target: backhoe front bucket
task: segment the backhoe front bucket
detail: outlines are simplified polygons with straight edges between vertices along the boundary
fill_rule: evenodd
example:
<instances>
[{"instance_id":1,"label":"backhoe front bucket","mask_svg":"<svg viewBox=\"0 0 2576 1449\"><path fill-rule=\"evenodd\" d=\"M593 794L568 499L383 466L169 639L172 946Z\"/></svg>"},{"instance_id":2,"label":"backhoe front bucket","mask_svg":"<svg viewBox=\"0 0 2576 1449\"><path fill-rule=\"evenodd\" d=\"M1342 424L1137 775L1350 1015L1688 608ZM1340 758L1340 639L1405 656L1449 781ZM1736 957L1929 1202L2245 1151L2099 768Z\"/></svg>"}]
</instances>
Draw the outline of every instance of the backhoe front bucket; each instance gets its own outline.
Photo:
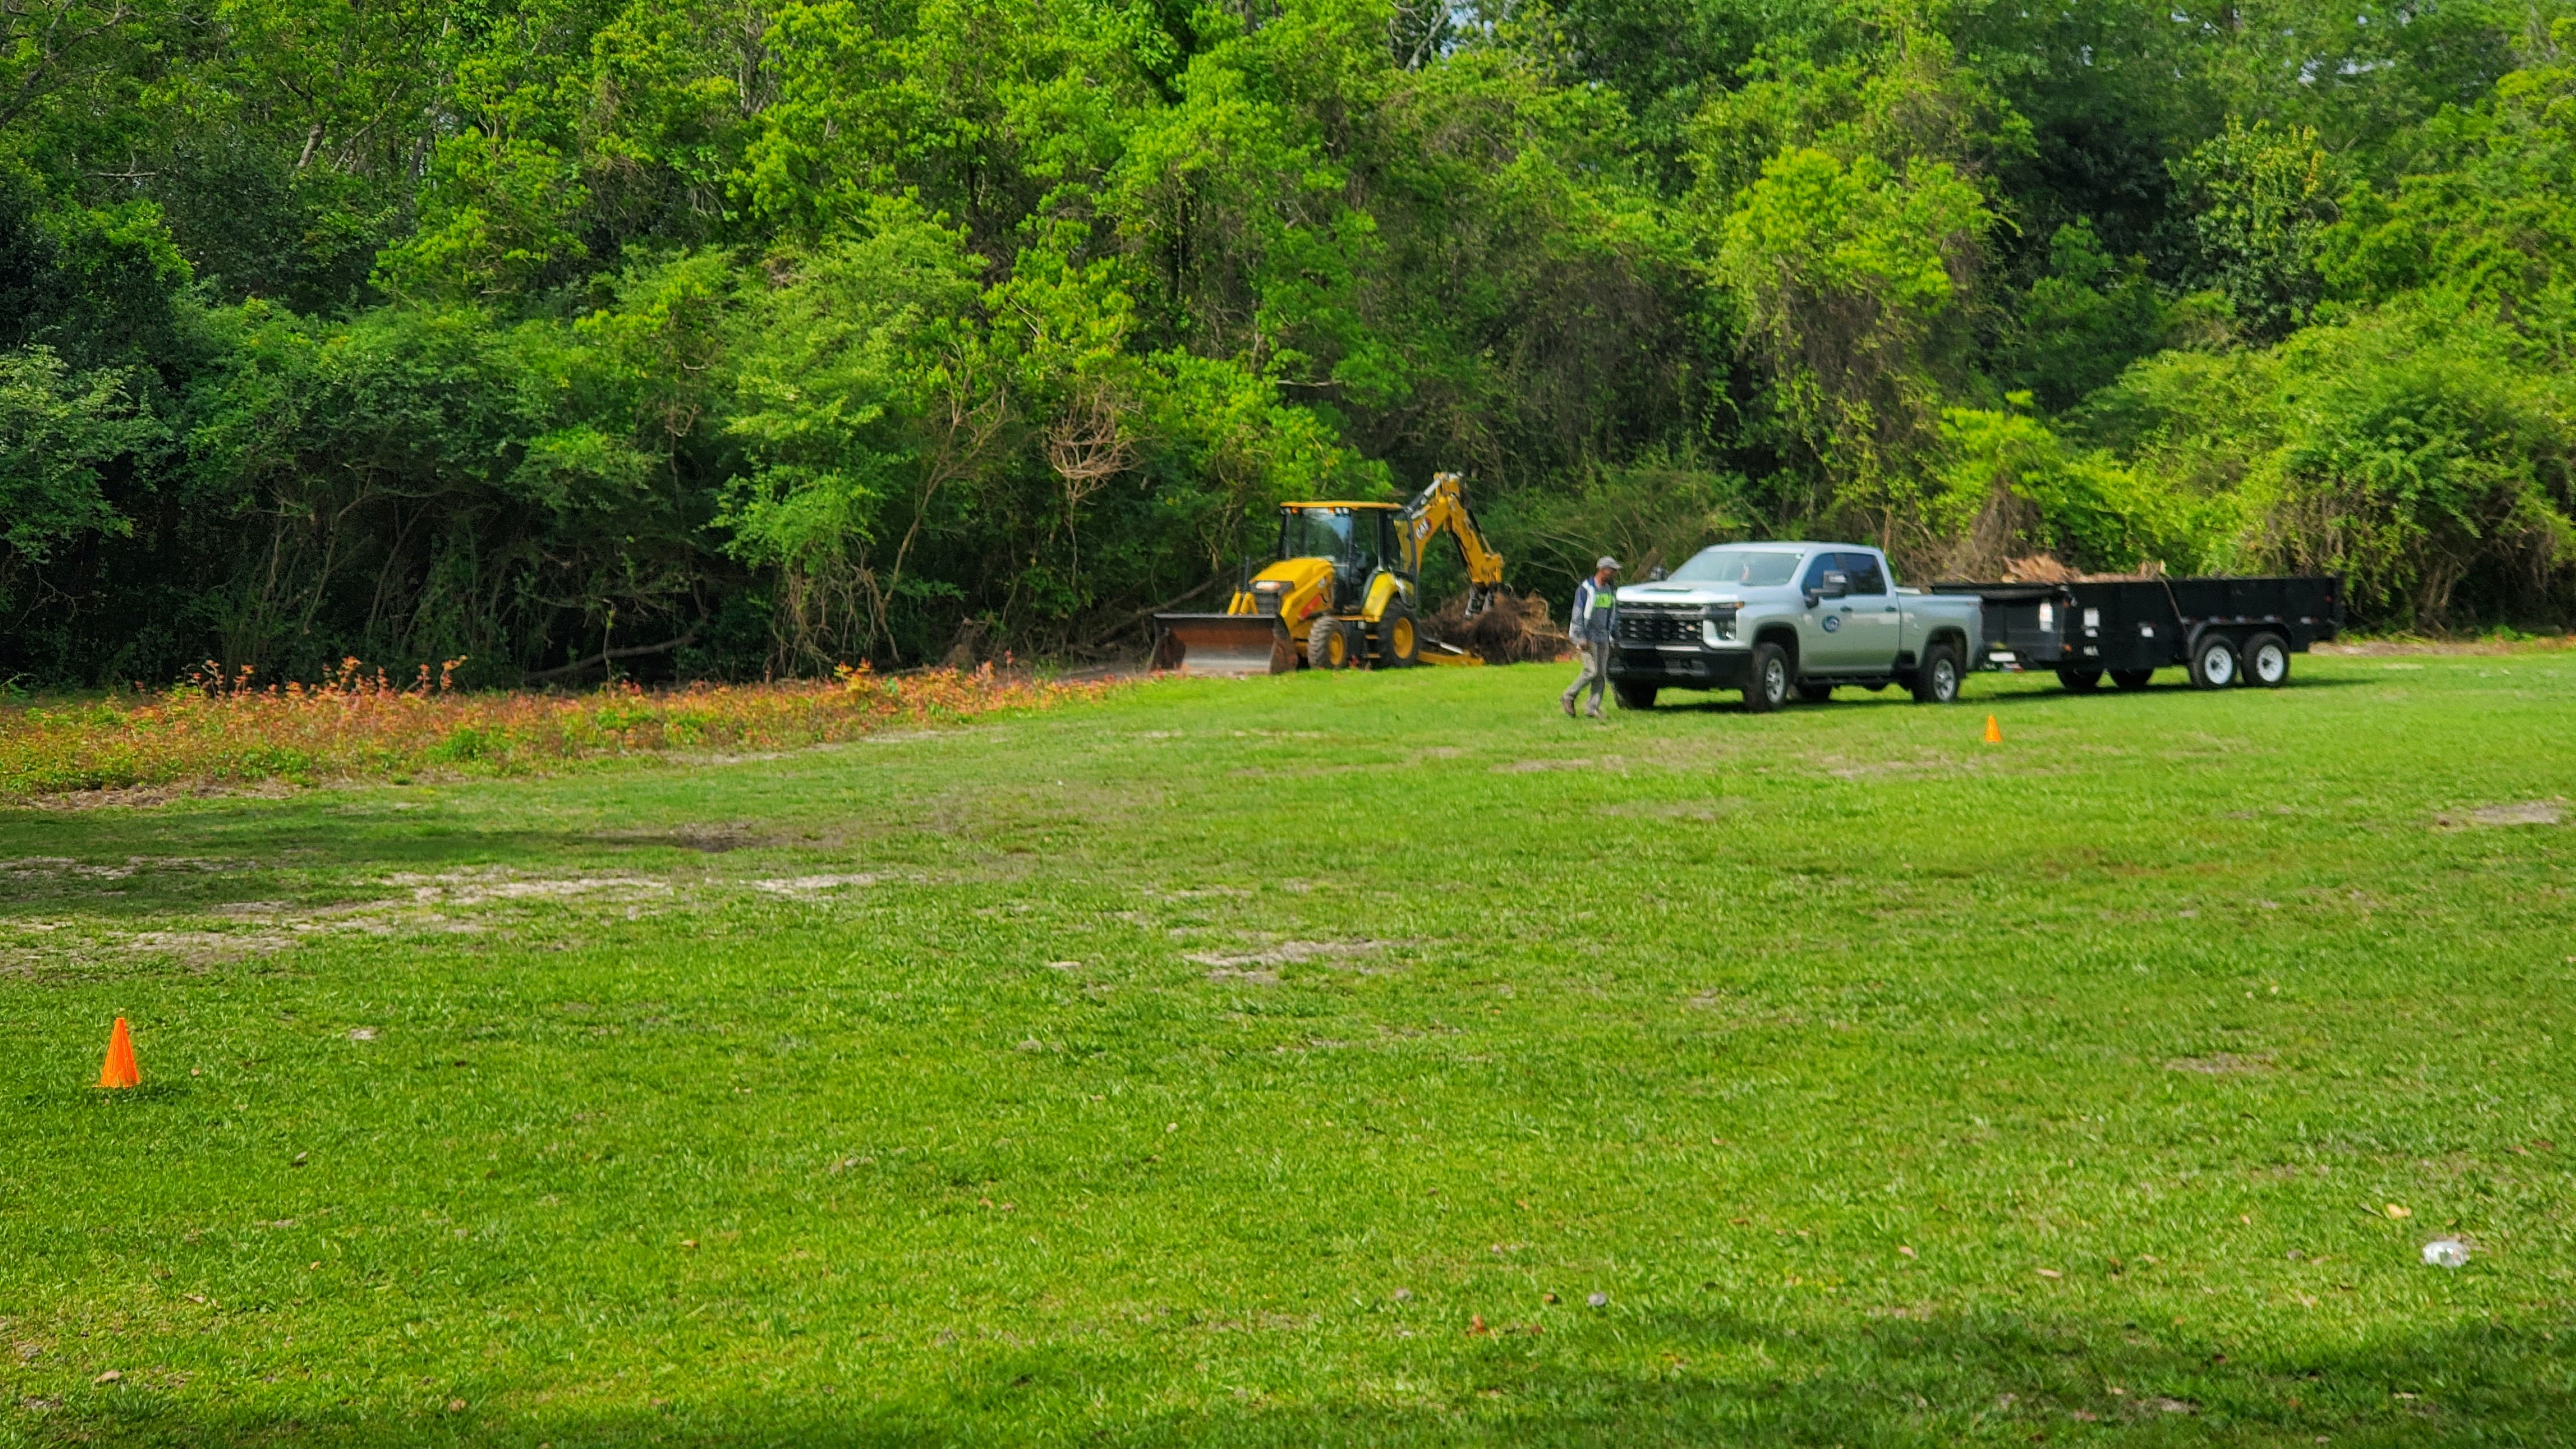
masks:
<instances>
[{"instance_id":1,"label":"backhoe front bucket","mask_svg":"<svg viewBox=\"0 0 2576 1449\"><path fill-rule=\"evenodd\" d=\"M1297 667L1296 650L1284 625L1276 618L1257 614L1155 614L1156 636L1152 668L1188 674L1234 676L1289 673Z\"/></svg>"}]
</instances>

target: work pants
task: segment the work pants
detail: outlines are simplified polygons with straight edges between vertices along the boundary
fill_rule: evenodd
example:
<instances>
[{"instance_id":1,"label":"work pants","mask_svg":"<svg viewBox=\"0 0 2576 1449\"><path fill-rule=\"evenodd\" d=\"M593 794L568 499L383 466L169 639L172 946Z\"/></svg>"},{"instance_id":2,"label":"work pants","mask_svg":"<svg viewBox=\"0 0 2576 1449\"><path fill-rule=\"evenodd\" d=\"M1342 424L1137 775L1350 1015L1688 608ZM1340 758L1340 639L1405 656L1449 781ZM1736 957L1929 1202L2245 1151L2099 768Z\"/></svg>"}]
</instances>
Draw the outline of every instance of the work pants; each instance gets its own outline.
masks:
<instances>
[{"instance_id":1,"label":"work pants","mask_svg":"<svg viewBox=\"0 0 2576 1449\"><path fill-rule=\"evenodd\" d=\"M1590 712L1597 715L1601 712L1603 695L1608 682L1607 670L1610 648L1609 641L1587 641L1575 641L1581 668L1576 679L1561 696L1561 704L1570 706L1588 683L1590 690Z\"/></svg>"}]
</instances>

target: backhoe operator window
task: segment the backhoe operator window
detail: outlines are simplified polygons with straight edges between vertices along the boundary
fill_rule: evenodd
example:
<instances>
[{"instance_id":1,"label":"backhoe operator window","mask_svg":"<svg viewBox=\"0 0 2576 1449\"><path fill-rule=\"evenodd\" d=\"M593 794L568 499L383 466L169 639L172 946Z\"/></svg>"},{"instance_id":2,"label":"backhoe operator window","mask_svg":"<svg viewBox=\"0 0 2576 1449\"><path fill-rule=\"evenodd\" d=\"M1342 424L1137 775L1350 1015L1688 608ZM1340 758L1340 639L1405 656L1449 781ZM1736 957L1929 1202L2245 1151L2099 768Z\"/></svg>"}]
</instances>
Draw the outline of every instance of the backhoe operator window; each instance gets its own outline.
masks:
<instances>
[{"instance_id":1,"label":"backhoe operator window","mask_svg":"<svg viewBox=\"0 0 2576 1449\"><path fill-rule=\"evenodd\" d=\"M1383 510L1356 510L1345 508L1305 508L1290 511L1283 516L1281 558L1320 557L1333 561L1336 592L1343 608L1360 597L1378 567L1385 547Z\"/></svg>"}]
</instances>

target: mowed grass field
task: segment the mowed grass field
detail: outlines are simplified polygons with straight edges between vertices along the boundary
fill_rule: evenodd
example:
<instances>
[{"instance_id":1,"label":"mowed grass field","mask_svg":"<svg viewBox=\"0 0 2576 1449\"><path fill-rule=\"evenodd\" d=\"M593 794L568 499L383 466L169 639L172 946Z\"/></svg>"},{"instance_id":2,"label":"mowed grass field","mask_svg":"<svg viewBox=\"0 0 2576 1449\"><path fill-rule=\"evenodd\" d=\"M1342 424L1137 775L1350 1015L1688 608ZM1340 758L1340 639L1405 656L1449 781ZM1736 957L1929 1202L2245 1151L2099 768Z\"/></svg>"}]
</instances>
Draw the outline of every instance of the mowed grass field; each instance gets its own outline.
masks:
<instances>
[{"instance_id":1,"label":"mowed grass field","mask_svg":"<svg viewBox=\"0 0 2576 1449\"><path fill-rule=\"evenodd\" d=\"M763 758L72 812L0 811L0 1442L138 1444L1690 1443L2550 1444L2576 1442L2576 1003L2576 739L2576 656L2301 659L2292 689L2066 696L2042 680L1981 676L1951 709L1859 693L1757 719L1725 700L1576 723L1554 713L1565 667L1151 683L1087 706ZM147 1085L119 1095L91 1087L113 1016L130 1017ZM2423 1266L2424 1242L2468 1241L2466 1268Z\"/></svg>"}]
</instances>

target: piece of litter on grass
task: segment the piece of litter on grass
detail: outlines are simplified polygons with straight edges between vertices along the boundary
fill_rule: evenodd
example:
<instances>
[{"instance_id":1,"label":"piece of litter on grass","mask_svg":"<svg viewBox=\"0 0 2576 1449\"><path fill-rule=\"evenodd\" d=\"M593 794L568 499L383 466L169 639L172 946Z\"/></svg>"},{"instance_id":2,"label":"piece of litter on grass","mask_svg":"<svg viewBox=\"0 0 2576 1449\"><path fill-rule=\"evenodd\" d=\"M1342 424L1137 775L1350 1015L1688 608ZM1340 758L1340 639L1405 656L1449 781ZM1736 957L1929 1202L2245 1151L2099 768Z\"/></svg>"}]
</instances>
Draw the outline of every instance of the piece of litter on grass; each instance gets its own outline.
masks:
<instances>
[{"instance_id":1,"label":"piece of litter on grass","mask_svg":"<svg viewBox=\"0 0 2576 1449\"><path fill-rule=\"evenodd\" d=\"M1587 1304L1594 1308L1604 1307L1609 1300L1606 1292L1595 1291L1587 1296Z\"/></svg>"},{"instance_id":2,"label":"piece of litter on grass","mask_svg":"<svg viewBox=\"0 0 2576 1449\"><path fill-rule=\"evenodd\" d=\"M101 1373L93 1380L94 1384L102 1385L120 1382L123 1376L120 1370L110 1369Z\"/></svg>"},{"instance_id":3,"label":"piece of litter on grass","mask_svg":"<svg viewBox=\"0 0 2576 1449\"><path fill-rule=\"evenodd\" d=\"M370 1042L376 1039L377 1033L375 1029L370 1027L357 1027L350 1030L347 1034L350 1040L361 1042Z\"/></svg>"},{"instance_id":4,"label":"piece of litter on grass","mask_svg":"<svg viewBox=\"0 0 2576 1449\"><path fill-rule=\"evenodd\" d=\"M2468 1247L2457 1239L2444 1238L2425 1244L2421 1251L2422 1260L2426 1265L2447 1268L2458 1268L2464 1266L2470 1255Z\"/></svg>"},{"instance_id":5,"label":"piece of litter on grass","mask_svg":"<svg viewBox=\"0 0 2576 1449\"><path fill-rule=\"evenodd\" d=\"M2411 1211L2404 1206L2394 1203L2387 1203L2384 1209L2386 1216L2393 1220L2401 1220L2411 1217Z\"/></svg>"},{"instance_id":6,"label":"piece of litter on grass","mask_svg":"<svg viewBox=\"0 0 2576 1449\"><path fill-rule=\"evenodd\" d=\"M2046 1268L2038 1268L2037 1273L2042 1277L2054 1280L2062 1278L2062 1273L2058 1270Z\"/></svg>"},{"instance_id":7,"label":"piece of litter on grass","mask_svg":"<svg viewBox=\"0 0 2576 1449\"><path fill-rule=\"evenodd\" d=\"M1915 1258L1917 1255L1915 1249L1910 1246L1900 1245L1897 1251L1902 1255L1908 1258Z\"/></svg>"}]
</instances>

